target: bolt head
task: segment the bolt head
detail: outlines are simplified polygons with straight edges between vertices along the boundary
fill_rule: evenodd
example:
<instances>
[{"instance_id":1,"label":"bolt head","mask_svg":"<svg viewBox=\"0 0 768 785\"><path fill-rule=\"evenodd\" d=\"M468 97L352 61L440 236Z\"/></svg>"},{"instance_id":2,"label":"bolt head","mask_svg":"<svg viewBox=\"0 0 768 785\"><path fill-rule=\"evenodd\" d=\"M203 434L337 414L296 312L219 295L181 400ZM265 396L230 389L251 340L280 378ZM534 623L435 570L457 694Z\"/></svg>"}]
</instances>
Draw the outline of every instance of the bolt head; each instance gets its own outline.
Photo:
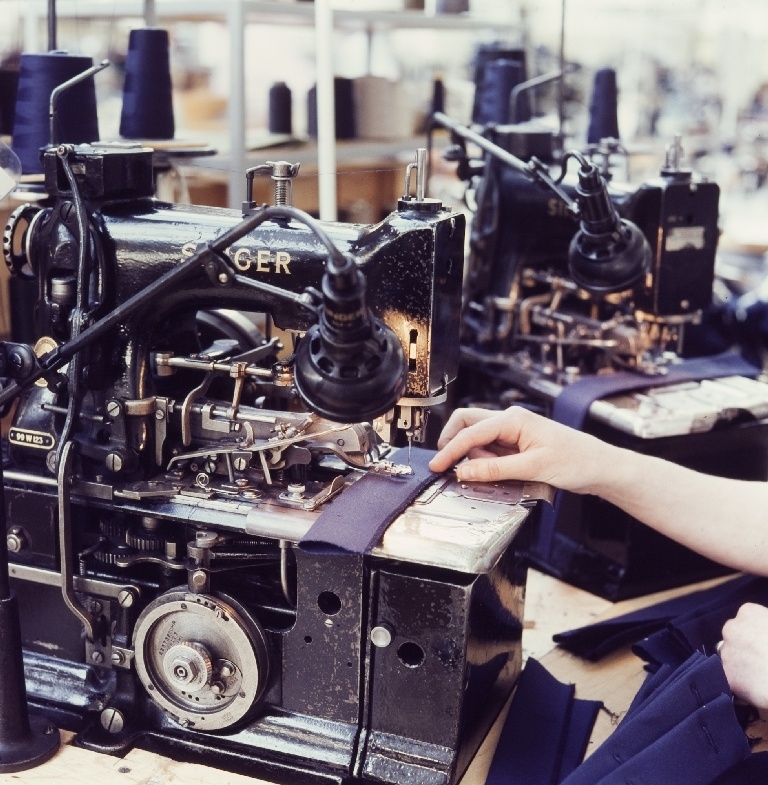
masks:
<instances>
[{"instance_id":1,"label":"bolt head","mask_svg":"<svg viewBox=\"0 0 768 785\"><path fill-rule=\"evenodd\" d=\"M101 712L100 719L101 726L110 733L115 734L120 733L124 727L124 716L118 709L108 708Z\"/></svg>"},{"instance_id":2,"label":"bolt head","mask_svg":"<svg viewBox=\"0 0 768 785\"><path fill-rule=\"evenodd\" d=\"M198 570L192 573L191 582L194 587L198 588L202 588L206 585L207 581L207 576L205 572L201 570Z\"/></svg>"},{"instance_id":3,"label":"bolt head","mask_svg":"<svg viewBox=\"0 0 768 785\"><path fill-rule=\"evenodd\" d=\"M128 608L132 606L134 602L134 596L132 592L128 590L122 590L118 593L118 597L117 597L119 605L124 608Z\"/></svg>"}]
</instances>

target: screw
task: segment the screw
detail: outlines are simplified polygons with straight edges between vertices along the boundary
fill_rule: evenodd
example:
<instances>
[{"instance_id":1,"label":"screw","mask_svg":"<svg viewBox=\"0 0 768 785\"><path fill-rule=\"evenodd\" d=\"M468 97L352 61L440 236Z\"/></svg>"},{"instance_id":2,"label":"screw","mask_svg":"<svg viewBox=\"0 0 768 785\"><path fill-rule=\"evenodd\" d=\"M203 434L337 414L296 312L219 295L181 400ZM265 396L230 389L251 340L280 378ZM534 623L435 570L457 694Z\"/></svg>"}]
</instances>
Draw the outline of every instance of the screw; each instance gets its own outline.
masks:
<instances>
[{"instance_id":1,"label":"screw","mask_svg":"<svg viewBox=\"0 0 768 785\"><path fill-rule=\"evenodd\" d=\"M119 666L125 663L125 655L121 651L117 650L113 650L111 656L112 664Z\"/></svg>"},{"instance_id":2,"label":"screw","mask_svg":"<svg viewBox=\"0 0 768 785\"><path fill-rule=\"evenodd\" d=\"M102 652L98 651L93 651L91 655L91 659L94 663L101 664L104 660L104 656Z\"/></svg>"},{"instance_id":3,"label":"screw","mask_svg":"<svg viewBox=\"0 0 768 785\"><path fill-rule=\"evenodd\" d=\"M193 587L198 588L204 588L207 582L207 577L206 573L202 570L197 570L192 573L191 579L191 583Z\"/></svg>"},{"instance_id":4,"label":"screw","mask_svg":"<svg viewBox=\"0 0 768 785\"><path fill-rule=\"evenodd\" d=\"M119 416L121 411L121 407L119 402L115 400L110 400L107 404L106 409L108 416L112 418L115 418Z\"/></svg>"},{"instance_id":5,"label":"screw","mask_svg":"<svg viewBox=\"0 0 768 785\"><path fill-rule=\"evenodd\" d=\"M155 417L158 421L162 421L165 417L165 414L163 410L159 409L158 408L155 412Z\"/></svg>"},{"instance_id":6,"label":"screw","mask_svg":"<svg viewBox=\"0 0 768 785\"><path fill-rule=\"evenodd\" d=\"M100 714L100 722L102 727L110 733L115 734L120 733L124 727L124 716L119 710L112 708L107 708Z\"/></svg>"},{"instance_id":7,"label":"screw","mask_svg":"<svg viewBox=\"0 0 768 785\"><path fill-rule=\"evenodd\" d=\"M133 592L127 589L119 591L117 599L120 607L124 608L128 608L132 606L134 602L134 597Z\"/></svg>"},{"instance_id":8,"label":"screw","mask_svg":"<svg viewBox=\"0 0 768 785\"><path fill-rule=\"evenodd\" d=\"M23 530L18 527L13 527L8 533L6 538L8 551L12 553L18 553L28 546L28 542Z\"/></svg>"},{"instance_id":9,"label":"screw","mask_svg":"<svg viewBox=\"0 0 768 785\"><path fill-rule=\"evenodd\" d=\"M123 463L121 456L117 453L108 453L105 460L105 464L108 469L113 472L118 472L122 469Z\"/></svg>"},{"instance_id":10,"label":"screw","mask_svg":"<svg viewBox=\"0 0 768 785\"><path fill-rule=\"evenodd\" d=\"M243 457L239 457L234 459L234 468L239 471L244 471L248 466L248 460Z\"/></svg>"}]
</instances>

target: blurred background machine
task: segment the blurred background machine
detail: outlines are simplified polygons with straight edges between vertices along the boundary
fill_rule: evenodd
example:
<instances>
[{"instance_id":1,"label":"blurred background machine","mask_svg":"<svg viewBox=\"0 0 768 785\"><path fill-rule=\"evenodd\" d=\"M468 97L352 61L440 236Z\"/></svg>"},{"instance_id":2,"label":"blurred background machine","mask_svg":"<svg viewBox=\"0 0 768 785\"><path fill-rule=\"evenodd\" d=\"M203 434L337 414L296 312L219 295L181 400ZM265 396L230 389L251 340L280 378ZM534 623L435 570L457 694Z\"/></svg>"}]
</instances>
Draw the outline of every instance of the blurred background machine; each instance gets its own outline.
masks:
<instances>
[{"instance_id":1,"label":"blurred background machine","mask_svg":"<svg viewBox=\"0 0 768 785\"><path fill-rule=\"evenodd\" d=\"M640 183L624 183L616 176L626 152L616 137L616 75L608 69L596 73L588 147L563 153L563 137L536 119L515 123L495 121L464 126L439 113L434 118L434 128L448 128L453 141L445 156L456 163L458 176L466 181L472 214L462 316L460 371L452 404L499 408L519 404L631 449L657 455L702 471L750 479L767 477L765 417L768 413L768 386L758 379L761 369L743 358L713 311L720 191L718 184L694 174L685 164L680 136L672 140L657 176ZM614 600L721 573L722 568L661 536L598 498L560 493L554 511L543 510L539 533L528 554L538 568ZM521 91L536 87L537 80L520 83L511 103L519 102Z\"/></svg>"}]
</instances>

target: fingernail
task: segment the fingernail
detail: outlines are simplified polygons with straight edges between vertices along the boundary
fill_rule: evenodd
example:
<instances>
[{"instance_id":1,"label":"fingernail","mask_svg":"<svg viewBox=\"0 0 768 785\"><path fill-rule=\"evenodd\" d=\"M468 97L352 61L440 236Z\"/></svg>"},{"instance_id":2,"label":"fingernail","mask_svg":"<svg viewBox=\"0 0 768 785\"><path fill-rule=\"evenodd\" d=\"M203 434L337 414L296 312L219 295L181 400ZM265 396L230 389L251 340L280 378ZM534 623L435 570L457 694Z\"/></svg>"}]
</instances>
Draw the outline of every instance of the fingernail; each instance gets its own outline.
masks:
<instances>
[{"instance_id":1,"label":"fingernail","mask_svg":"<svg viewBox=\"0 0 768 785\"><path fill-rule=\"evenodd\" d=\"M471 467L462 466L457 469L456 474L458 479L462 481L472 481L474 472Z\"/></svg>"}]
</instances>

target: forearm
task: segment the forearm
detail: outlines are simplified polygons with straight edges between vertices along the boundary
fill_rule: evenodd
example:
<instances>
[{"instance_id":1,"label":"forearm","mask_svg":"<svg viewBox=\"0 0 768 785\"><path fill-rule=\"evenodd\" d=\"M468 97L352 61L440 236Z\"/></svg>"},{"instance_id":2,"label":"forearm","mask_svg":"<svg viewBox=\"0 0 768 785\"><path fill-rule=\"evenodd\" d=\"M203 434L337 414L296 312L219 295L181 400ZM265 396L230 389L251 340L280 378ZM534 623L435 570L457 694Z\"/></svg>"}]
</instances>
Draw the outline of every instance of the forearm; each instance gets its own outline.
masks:
<instances>
[{"instance_id":1,"label":"forearm","mask_svg":"<svg viewBox=\"0 0 768 785\"><path fill-rule=\"evenodd\" d=\"M733 568L768 576L768 483L735 480L699 473L670 462L604 444L604 451L588 492L593 493L618 506L637 519L697 552Z\"/></svg>"}]
</instances>

